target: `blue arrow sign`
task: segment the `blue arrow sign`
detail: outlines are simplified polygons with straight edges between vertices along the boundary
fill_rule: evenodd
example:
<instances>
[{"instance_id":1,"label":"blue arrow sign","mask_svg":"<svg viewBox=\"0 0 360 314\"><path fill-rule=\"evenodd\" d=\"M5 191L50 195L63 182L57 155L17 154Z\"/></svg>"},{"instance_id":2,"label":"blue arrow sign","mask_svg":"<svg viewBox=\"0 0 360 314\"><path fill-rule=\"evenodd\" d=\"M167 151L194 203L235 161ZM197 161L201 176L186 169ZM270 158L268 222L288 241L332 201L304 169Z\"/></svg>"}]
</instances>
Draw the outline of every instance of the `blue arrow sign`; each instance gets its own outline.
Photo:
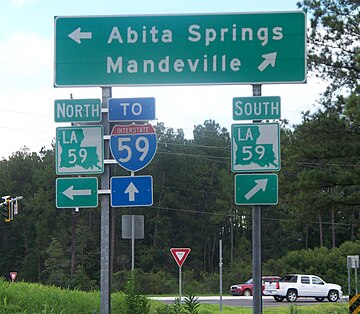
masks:
<instances>
[{"instance_id":1,"label":"blue arrow sign","mask_svg":"<svg viewBox=\"0 0 360 314\"><path fill-rule=\"evenodd\" d=\"M119 121L146 121L155 119L155 98L149 97L151 98L112 98L108 100L108 116L109 120L114 122Z\"/></svg>"},{"instance_id":2,"label":"blue arrow sign","mask_svg":"<svg viewBox=\"0 0 360 314\"><path fill-rule=\"evenodd\" d=\"M152 125L148 124L138 125L133 124L129 125L115 125L112 130L110 138L110 149L114 158L120 166L127 170L134 172L141 170L149 164L154 157L157 147L157 139L155 131Z\"/></svg>"},{"instance_id":3,"label":"blue arrow sign","mask_svg":"<svg viewBox=\"0 0 360 314\"><path fill-rule=\"evenodd\" d=\"M148 176L132 176L116 177L112 177L110 181L111 189L111 207L124 207L147 206L151 206L153 203L153 180L152 176L146 175Z\"/></svg>"}]
</instances>

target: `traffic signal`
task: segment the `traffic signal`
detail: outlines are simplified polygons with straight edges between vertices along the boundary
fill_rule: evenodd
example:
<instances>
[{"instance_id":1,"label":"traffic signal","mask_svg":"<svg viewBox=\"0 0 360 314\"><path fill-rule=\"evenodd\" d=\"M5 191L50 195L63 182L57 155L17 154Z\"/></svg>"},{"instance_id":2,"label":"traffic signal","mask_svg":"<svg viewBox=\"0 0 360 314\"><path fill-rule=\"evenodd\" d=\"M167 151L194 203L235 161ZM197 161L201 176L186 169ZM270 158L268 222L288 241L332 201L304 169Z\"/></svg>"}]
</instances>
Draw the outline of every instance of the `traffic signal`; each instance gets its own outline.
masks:
<instances>
[{"instance_id":1,"label":"traffic signal","mask_svg":"<svg viewBox=\"0 0 360 314\"><path fill-rule=\"evenodd\" d=\"M10 222L11 220L10 214L11 208L11 201L7 199L3 204L2 202L3 207L2 208L3 213L3 217L5 221L6 222Z\"/></svg>"}]
</instances>

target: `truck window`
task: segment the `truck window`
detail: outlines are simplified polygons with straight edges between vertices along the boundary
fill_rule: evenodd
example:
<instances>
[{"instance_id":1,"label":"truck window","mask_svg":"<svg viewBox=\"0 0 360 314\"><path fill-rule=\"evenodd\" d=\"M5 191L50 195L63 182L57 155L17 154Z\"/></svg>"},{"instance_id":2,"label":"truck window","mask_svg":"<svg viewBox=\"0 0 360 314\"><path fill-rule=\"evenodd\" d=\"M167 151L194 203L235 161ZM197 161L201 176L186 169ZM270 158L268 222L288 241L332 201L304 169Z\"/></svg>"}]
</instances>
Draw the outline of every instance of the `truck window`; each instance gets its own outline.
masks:
<instances>
[{"instance_id":1,"label":"truck window","mask_svg":"<svg viewBox=\"0 0 360 314\"><path fill-rule=\"evenodd\" d=\"M283 282L297 282L297 276L293 275L288 275L284 277L280 280Z\"/></svg>"},{"instance_id":2,"label":"truck window","mask_svg":"<svg viewBox=\"0 0 360 314\"><path fill-rule=\"evenodd\" d=\"M313 277L312 279L312 283L315 284L320 285L324 285L324 282L318 278L317 277Z\"/></svg>"},{"instance_id":3,"label":"truck window","mask_svg":"<svg viewBox=\"0 0 360 314\"><path fill-rule=\"evenodd\" d=\"M301 283L304 284L310 284L310 278L307 276L301 276Z\"/></svg>"}]
</instances>

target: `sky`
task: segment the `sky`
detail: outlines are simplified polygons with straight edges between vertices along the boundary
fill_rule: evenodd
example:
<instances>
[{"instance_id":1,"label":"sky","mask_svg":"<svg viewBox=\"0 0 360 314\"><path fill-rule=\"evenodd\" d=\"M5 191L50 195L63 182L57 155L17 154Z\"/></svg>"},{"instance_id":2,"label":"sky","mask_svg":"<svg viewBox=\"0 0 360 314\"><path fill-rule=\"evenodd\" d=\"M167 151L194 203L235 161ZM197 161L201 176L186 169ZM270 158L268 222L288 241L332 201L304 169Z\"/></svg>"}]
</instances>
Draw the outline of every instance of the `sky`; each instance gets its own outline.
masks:
<instances>
[{"instance_id":1,"label":"sky","mask_svg":"<svg viewBox=\"0 0 360 314\"><path fill-rule=\"evenodd\" d=\"M216 1L212 0L180 0L176 1L162 0L158 1L138 0L127 1L117 0L87 1L83 0L70 1L66 0L0 0L0 137L1 141L0 158L7 158L13 153L26 146L31 152L39 152L42 147L49 148L54 140L56 127L63 127L67 124L54 122L54 101L58 99L67 99L71 96L76 99L101 98L101 87L63 88L54 88L54 16L130 15L153 14L226 13L292 11L297 9L296 4L297 0L255 0L251 1L237 0ZM229 130L235 122L232 118L232 98L252 96L252 85L215 85L210 86L152 86L112 87L113 98L154 97L156 104L156 122L163 122L166 127L172 127L175 131L179 128L183 129L187 138L191 138L194 126L201 124L206 120L212 119ZM289 120L290 125L302 123L302 112L309 110L313 112L316 108L316 102L325 88L325 83L308 76L307 84L262 84L262 96L281 96L281 118Z\"/></svg>"}]
</instances>

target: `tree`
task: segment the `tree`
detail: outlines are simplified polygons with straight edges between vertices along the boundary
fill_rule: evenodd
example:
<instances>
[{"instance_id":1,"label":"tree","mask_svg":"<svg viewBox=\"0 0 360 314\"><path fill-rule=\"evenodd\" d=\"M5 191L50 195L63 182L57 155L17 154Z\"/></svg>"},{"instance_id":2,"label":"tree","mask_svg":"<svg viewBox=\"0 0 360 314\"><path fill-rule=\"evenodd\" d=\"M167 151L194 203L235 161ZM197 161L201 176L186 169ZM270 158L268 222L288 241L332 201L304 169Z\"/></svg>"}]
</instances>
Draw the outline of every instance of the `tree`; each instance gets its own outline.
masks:
<instances>
[{"instance_id":1,"label":"tree","mask_svg":"<svg viewBox=\"0 0 360 314\"><path fill-rule=\"evenodd\" d=\"M308 56L309 69L315 72L319 76L331 82L325 95L331 97L332 92L338 94L346 88L351 91L355 91L359 92L360 66L360 12L358 0L303 0L298 3L298 7L302 8L310 14L310 26Z\"/></svg>"}]
</instances>

